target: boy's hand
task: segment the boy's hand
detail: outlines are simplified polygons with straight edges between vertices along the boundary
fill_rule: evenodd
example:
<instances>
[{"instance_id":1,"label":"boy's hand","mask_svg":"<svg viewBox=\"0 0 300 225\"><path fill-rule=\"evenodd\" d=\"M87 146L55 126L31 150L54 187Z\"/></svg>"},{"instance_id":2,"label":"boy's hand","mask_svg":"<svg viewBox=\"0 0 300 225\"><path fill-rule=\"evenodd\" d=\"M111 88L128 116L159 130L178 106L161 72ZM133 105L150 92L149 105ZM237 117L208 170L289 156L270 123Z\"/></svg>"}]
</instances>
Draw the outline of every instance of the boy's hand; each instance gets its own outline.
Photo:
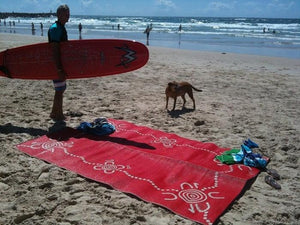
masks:
<instances>
[{"instance_id":1,"label":"boy's hand","mask_svg":"<svg viewBox=\"0 0 300 225\"><path fill-rule=\"evenodd\" d=\"M58 71L58 79L62 81L65 81L67 77L67 75L64 70L60 69Z\"/></svg>"}]
</instances>

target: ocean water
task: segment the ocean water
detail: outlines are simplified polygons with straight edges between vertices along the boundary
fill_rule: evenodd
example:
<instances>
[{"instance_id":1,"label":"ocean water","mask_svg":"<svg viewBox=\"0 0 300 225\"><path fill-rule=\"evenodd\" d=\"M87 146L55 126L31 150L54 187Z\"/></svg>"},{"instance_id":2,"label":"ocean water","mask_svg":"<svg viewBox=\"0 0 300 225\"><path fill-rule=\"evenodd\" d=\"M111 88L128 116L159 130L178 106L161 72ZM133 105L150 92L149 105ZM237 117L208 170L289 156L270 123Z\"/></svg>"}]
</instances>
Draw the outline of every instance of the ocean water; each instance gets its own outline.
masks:
<instances>
[{"instance_id":1,"label":"ocean water","mask_svg":"<svg viewBox=\"0 0 300 225\"><path fill-rule=\"evenodd\" d=\"M100 16L72 16L66 26L68 33L70 39L111 39L132 39L146 44L146 35L144 31L148 25L152 25L152 31L150 32L149 45L183 49L238 53L271 56L300 59L300 19L260 18L235 18L191 17L144 17ZM40 36L47 36L47 31L49 27L56 19L55 17L42 18L15 18L11 17L6 19L6 27L1 19L0 28L0 32L26 34ZM79 22L83 27L80 38L78 27ZM35 30L31 31L33 22ZM43 25L43 31L40 27L41 22ZM178 31L181 24L182 30Z\"/></svg>"}]
</instances>

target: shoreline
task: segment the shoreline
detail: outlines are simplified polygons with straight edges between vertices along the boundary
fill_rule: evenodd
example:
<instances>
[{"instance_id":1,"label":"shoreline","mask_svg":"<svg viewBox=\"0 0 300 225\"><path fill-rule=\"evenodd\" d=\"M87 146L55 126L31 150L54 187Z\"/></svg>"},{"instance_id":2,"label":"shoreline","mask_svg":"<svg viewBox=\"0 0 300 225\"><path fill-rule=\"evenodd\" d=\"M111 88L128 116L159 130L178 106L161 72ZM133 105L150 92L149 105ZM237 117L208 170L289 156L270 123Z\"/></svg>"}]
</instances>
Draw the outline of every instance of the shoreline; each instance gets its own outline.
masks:
<instances>
[{"instance_id":1,"label":"shoreline","mask_svg":"<svg viewBox=\"0 0 300 225\"><path fill-rule=\"evenodd\" d=\"M299 156L300 116L300 64L299 60L282 58L238 54L183 50L149 46L150 60L142 69L119 75L86 79L68 80L68 87L64 95L64 113L74 115L78 112L83 116L69 116L65 124L56 124L49 117L54 93L52 81L24 80L0 78L1 97L0 103L0 224L20 223L45 224L85 224L89 225L104 224L116 225L121 224L162 225L195 225L195 222L182 218L159 206L145 202L101 184L84 178L74 173L31 157L19 151L16 145L43 135L49 131L63 126L76 127L83 121L92 121L96 118L102 116L126 121L171 133L187 138L204 142L211 142L221 147L228 148L239 147L243 140L249 137L261 147L256 151L272 159L267 167L277 169L281 177L282 190L275 190L264 182L265 173L260 173L252 185L244 192L220 218L219 224L241 224L245 225L262 224L297 224L300 217L299 175L300 163ZM194 92L196 103L196 111L190 110L192 106L191 100L187 97L186 111L181 109L182 101L178 99L175 112L165 111L165 88L167 83L174 80L191 82L196 88L203 89L201 93ZM36 37L28 35L0 34L0 50L30 44L47 41L47 37Z\"/></svg>"}]
</instances>

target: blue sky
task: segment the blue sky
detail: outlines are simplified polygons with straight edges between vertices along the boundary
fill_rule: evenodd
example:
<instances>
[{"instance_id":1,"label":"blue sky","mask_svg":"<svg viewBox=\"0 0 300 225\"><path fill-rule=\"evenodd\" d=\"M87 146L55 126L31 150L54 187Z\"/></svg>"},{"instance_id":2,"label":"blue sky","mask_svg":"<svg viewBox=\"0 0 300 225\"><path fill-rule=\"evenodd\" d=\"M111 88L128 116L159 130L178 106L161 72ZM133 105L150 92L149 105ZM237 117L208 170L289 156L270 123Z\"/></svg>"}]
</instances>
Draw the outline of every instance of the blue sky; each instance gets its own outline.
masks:
<instances>
[{"instance_id":1,"label":"blue sky","mask_svg":"<svg viewBox=\"0 0 300 225\"><path fill-rule=\"evenodd\" d=\"M300 0L0 0L0 12L49 12L50 10L55 11L58 5L65 3L69 5L71 10L71 14L78 15L109 15L132 16L198 16L241 17L255 17L288 18L300 18Z\"/></svg>"}]
</instances>

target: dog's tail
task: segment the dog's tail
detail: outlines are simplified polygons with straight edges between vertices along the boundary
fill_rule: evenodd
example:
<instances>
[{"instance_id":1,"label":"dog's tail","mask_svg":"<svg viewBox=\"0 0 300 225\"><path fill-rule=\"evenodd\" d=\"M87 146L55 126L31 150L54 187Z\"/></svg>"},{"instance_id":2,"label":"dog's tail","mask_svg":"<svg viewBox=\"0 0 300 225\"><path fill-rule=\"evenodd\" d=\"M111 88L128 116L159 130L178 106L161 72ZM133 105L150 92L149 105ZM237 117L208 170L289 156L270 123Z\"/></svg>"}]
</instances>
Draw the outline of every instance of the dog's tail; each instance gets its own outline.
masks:
<instances>
[{"instance_id":1,"label":"dog's tail","mask_svg":"<svg viewBox=\"0 0 300 225\"><path fill-rule=\"evenodd\" d=\"M195 91L202 92L202 90L200 89L198 89L191 85L191 86Z\"/></svg>"}]
</instances>

